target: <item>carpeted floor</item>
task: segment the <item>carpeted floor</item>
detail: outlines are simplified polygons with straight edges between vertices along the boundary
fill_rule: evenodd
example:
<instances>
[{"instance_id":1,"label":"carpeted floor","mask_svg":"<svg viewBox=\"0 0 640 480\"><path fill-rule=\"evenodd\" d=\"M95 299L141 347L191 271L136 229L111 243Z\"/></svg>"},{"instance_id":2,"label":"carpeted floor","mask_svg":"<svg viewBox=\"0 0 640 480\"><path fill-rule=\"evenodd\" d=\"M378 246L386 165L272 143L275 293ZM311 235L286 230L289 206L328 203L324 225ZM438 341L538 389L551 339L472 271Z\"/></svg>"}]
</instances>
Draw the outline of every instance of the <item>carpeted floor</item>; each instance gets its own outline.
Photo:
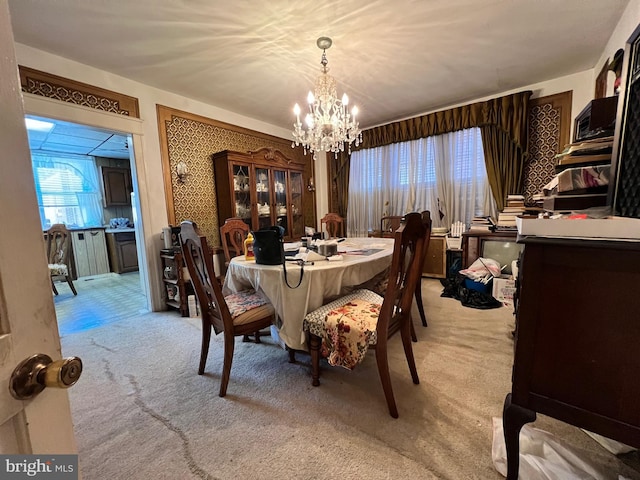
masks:
<instances>
[{"instance_id":1,"label":"carpeted floor","mask_svg":"<svg viewBox=\"0 0 640 480\"><path fill-rule=\"evenodd\" d=\"M413 345L421 383L417 387L411 381L398 336L390 342L391 371L400 418L393 420L388 413L372 353L353 371L323 366L320 388L311 387L308 356L299 354L297 364L288 364L288 354L267 337L261 345L237 342L227 397L218 397L222 352L222 336L213 337L205 376L197 376L200 336L199 319L181 318L175 311L114 318L112 323L62 334L63 355L79 355L85 364L81 380L69 391L84 480L153 479L482 479L497 480L503 477L494 469L491 458L492 418L501 416L503 400L510 387L513 317L510 307L483 311L462 307L457 300L439 297L442 287L437 280L423 279L423 296L430 327L416 326L419 342ZM610 454L581 430L541 415L534 425L550 432L582 451L613 480L620 474L640 480L637 452L620 459Z\"/></svg>"}]
</instances>

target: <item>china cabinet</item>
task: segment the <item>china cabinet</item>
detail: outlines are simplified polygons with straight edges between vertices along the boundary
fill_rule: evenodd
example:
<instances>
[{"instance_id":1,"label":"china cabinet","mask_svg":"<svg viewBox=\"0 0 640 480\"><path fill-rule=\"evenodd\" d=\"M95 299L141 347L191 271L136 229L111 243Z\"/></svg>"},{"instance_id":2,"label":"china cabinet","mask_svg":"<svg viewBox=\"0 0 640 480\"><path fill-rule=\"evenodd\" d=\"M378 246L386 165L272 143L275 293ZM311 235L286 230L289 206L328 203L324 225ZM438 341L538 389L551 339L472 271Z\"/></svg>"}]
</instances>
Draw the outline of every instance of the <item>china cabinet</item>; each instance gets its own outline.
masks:
<instances>
[{"instance_id":1,"label":"china cabinet","mask_svg":"<svg viewBox=\"0 0 640 480\"><path fill-rule=\"evenodd\" d=\"M224 224L225 220L232 217L238 217L247 223L253 231L276 225L284 227L285 239L289 240L299 238L304 235L304 182L303 177L304 165L286 157L278 150L264 148L255 152L244 153L229 151L223 151L213 155L214 170L217 199L219 225Z\"/></svg>"}]
</instances>

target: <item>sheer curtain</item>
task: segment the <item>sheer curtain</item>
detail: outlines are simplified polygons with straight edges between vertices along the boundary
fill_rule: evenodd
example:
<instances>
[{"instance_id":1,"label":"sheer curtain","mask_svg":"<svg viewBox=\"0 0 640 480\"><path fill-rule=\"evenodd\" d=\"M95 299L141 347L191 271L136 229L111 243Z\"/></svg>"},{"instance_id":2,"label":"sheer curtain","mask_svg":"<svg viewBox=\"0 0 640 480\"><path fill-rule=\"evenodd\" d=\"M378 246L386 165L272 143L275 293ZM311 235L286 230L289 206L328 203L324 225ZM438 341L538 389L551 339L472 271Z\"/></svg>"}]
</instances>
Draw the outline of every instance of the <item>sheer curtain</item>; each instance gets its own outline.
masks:
<instances>
[{"instance_id":1,"label":"sheer curtain","mask_svg":"<svg viewBox=\"0 0 640 480\"><path fill-rule=\"evenodd\" d=\"M36 190L43 229L48 229L52 224L63 223L70 227L94 227L103 225L103 214L102 197L96 163L93 157L65 154L50 154L32 153L32 161Z\"/></svg>"},{"instance_id":2,"label":"sheer curtain","mask_svg":"<svg viewBox=\"0 0 640 480\"><path fill-rule=\"evenodd\" d=\"M480 129L474 128L370 149L363 149L352 153L350 162L348 214L348 236L366 236L368 231L378 229L381 215L400 215L412 211L431 210L434 227L446 227L459 220L468 225L474 215L495 215L495 203L491 194L485 166Z\"/></svg>"}]
</instances>

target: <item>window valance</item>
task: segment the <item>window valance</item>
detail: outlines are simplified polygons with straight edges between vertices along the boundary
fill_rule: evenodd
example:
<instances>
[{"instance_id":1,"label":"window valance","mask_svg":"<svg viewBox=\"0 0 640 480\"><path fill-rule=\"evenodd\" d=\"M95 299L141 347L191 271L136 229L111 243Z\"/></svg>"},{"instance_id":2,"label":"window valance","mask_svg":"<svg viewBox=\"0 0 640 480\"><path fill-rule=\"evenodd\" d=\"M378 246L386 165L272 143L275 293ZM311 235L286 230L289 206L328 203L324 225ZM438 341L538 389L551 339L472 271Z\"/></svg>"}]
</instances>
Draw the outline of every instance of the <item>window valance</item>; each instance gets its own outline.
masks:
<instances>
[{"instance_id":1,"label":"window valance","mask_svg":"<svg viewBox=\"0 0 640 480\"><path fill-rule=\"evenodd\" d=\"M513 143L522 150L526 150L527 142L527 126L528 104L532 91L524 91L513 94L485 101L436 112L376 127L363 131L363 141L359 148L373 148L393 143L409 141L475 127L495 126L502 132L507 133Z\"/></svg>"}]
</instances>

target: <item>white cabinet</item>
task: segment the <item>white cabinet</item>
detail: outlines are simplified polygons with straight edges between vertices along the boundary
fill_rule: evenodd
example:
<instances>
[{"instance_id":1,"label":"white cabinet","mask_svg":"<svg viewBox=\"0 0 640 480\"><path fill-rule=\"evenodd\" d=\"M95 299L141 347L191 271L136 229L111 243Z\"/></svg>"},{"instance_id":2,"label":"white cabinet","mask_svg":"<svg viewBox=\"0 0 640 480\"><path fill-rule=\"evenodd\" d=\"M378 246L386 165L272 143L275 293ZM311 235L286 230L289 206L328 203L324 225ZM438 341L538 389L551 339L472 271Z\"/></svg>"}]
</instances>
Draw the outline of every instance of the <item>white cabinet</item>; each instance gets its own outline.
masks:
<instances>
[{"instance_id":1,"label":"white cabinet","mask_svg":"<svg viewBox=\"0 0 640 480\"><path fill-rule=\"evenodd\" d=\"M73 231L73 250L77 276L80 277L110 273L105 237L104 229L98 229L77 230Z\"/></svg>"}]
</instances>

